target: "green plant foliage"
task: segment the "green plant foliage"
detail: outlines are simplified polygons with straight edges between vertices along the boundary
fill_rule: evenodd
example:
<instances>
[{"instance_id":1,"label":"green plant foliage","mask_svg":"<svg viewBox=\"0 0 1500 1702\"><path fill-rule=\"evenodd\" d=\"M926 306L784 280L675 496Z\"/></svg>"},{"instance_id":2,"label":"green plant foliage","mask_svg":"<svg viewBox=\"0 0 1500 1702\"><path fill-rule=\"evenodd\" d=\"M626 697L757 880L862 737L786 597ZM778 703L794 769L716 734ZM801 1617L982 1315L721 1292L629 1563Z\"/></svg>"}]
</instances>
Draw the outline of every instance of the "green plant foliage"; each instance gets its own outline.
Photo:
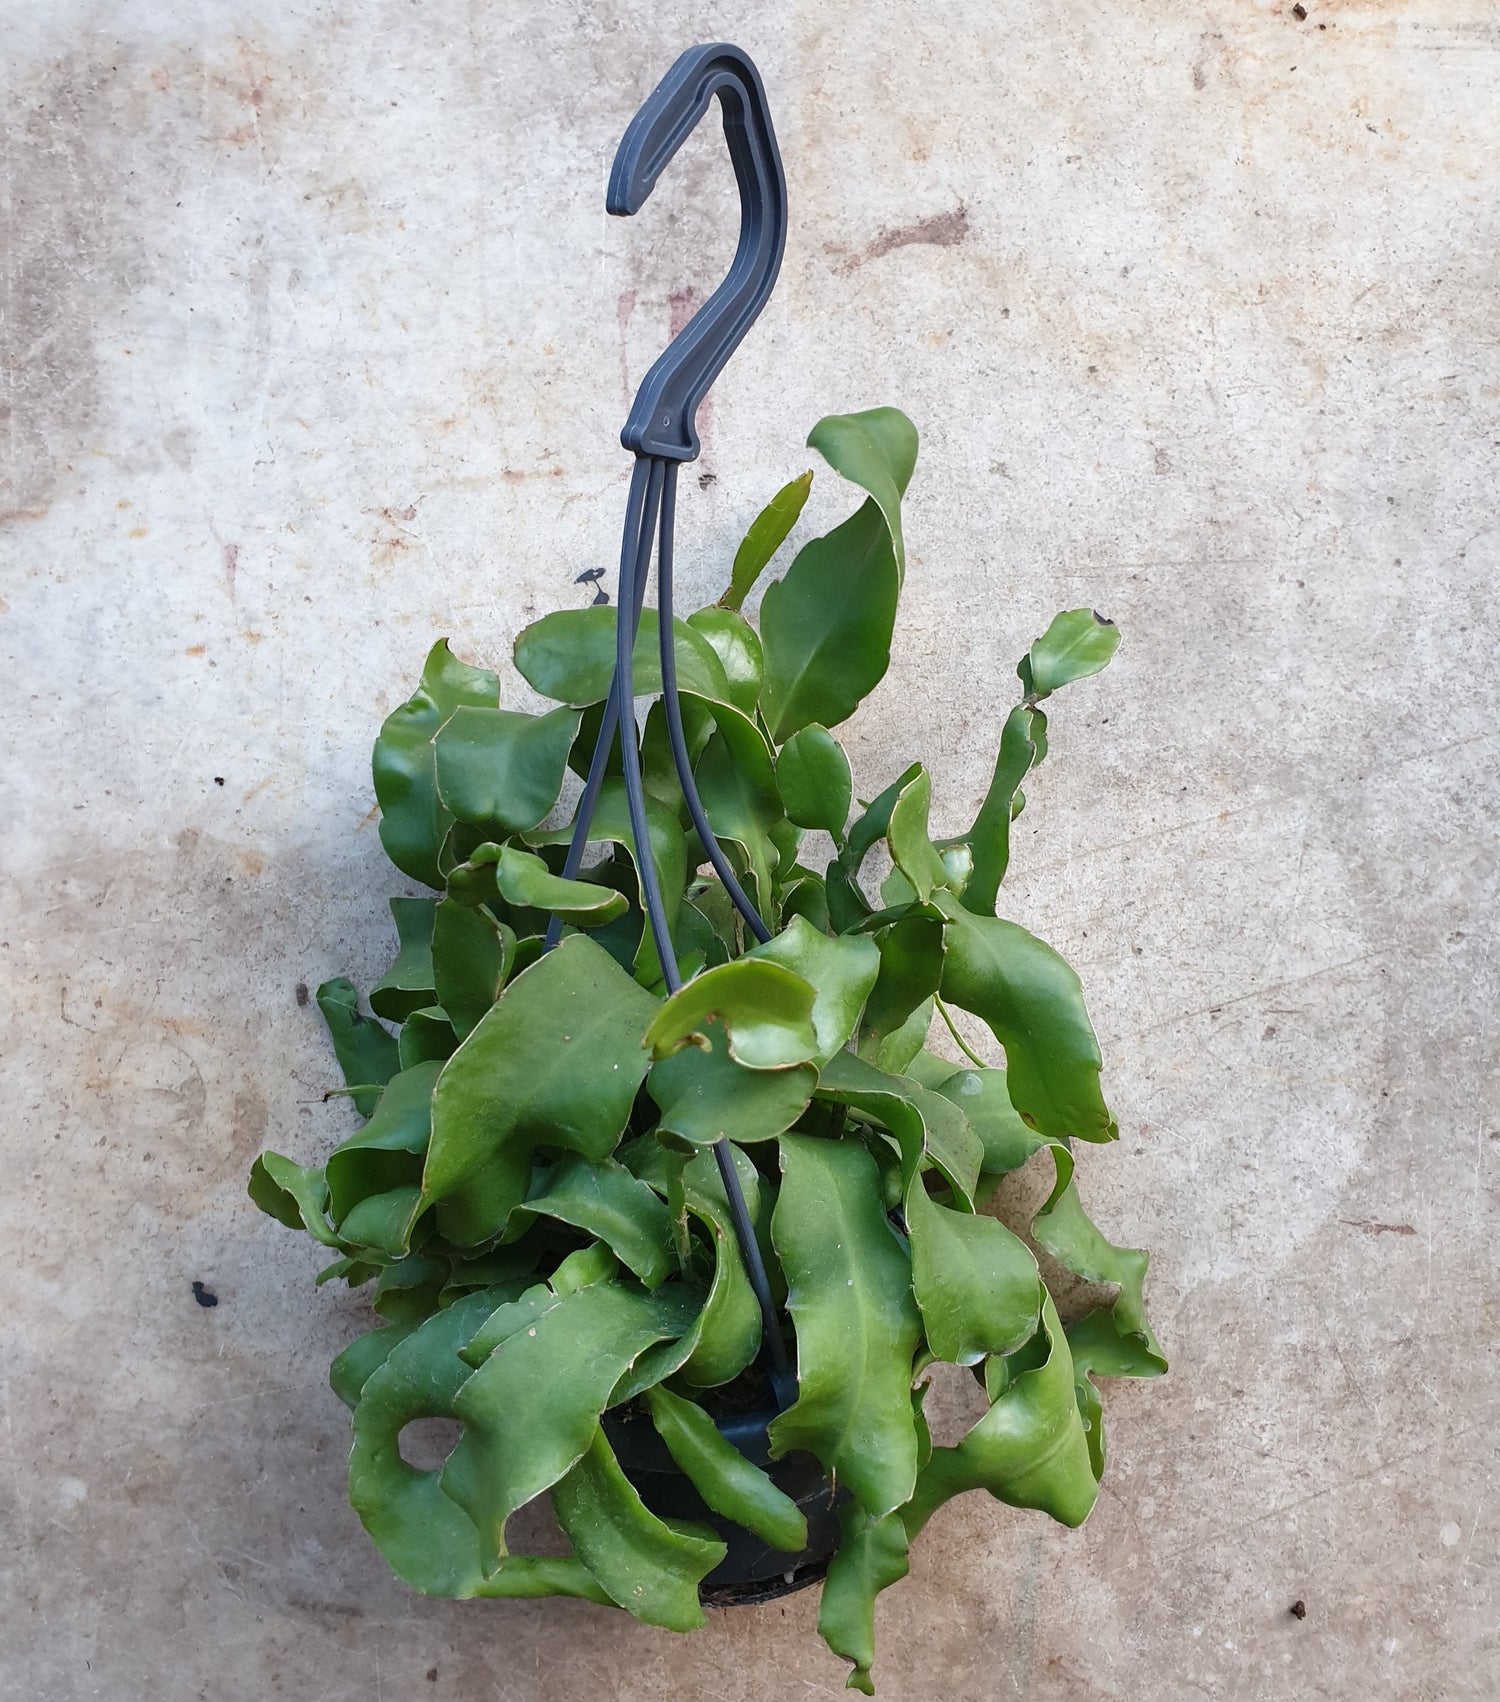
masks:
<instances>
[{"instance_id":1,"label":"green plant foliage","mask_svg":"<svg viewBox=\"0 0 1500 1702\"><path fill-rule=\"evenodd\" d=\"M815 722L798 729L782 746L776 761L776 775L787 818L799 827L825 830L841 847L852 797L852 778L847 755L827 728Z\"/></svg>"},{"instance_id":2,"label":"green plant foliage","mask_svg":"<svg viewBox=\"0 0 1500 1702\"><path fill-rule=\"evenodd\" d=\"M457 662L443 638L430 651L417 692L387 718L376 741L373 756L374 788L381 812L380 835L385 851L399 870L436 889L444 885L437 858L453 820L438 796L435 769L434 738L454 712L463 707L496 708L499 702L499 681L493 673Z\"/></svg>"},{"instance_id":3,"label":"green plant foliage","mask_svg":"<svg viewBox=\"0 0 1500 1702\"><path fill-rule=\"evenodd\" d=\"M676 1462L693 1483L709 1507L784 1552L797 1553L807 1544L806 1516L773 1482L726 1439L707 1412L699 1405L658 1387L647 1391L645 1398L654 1424Z\"/></svg>"},{"instance_id":4,"label":"green plant foliage","mask_svg":"<svg viewBox=\"0 0 1500 1702\"><path fill-rule=\"evenodd\" d=\"M434 893L393 899L397 951L364 1010L350 981L328 980L316 995L346 1086L328 1094L338 1131L315 1153L262 1153L248 1178L254 1204L327 1250L319 1281L365 1287L377 1322L335 1359L329 1381L352 1415L349 1496L372 1539L413 1589L454 1598L582 1597L680 1632L702 1624L700 1589L738 1527L800 1564L810 1523L776 1477L787 1454L813 1455L844 1497L818 1625L857 1690L872 1692L877 1595L906 1575L915 1538L937 1506L971 1490L1074 1526L1089 1514L1106 1460L1101 1380L1167 1369L1144 1306L1147 1253L1111 1242L1085 1212L1079 1189L1083 1144L1116 1138L1081 984L1062 956L1000 911L1023 782L1049 751L1045 700L1108 664L1120 634L1087 608L1060 614L1018 663L1019 699L997 722L991 783L967 832L940 839L930 772L914 761L864 801L833 732L884 677L906 563L901 503L916 460L916 431L893 409L821 420L808 440L862 503L765 589L758 630L740 609L801 513L812 475L793 480L752 525L721 602L674 625L687 753L710 821L772 933L758 945L706 863L670 752L660 702L646 712L642 749L650 845L682 984L670 997L644 912L619 762L608 767L578 877L561 874L570 827L554 815L569 770L586 773L615 663L614 608L548 614L517 637L516 667L555 707L536 715L500 709L497 678L434 646L415 694L382 725L373 761L383 843L397 869ZM648 1507L621 1438L652 1427L715 1527L675 1524ZM933 1363L970 1367L986 1409L956 1446L933 1447L921 1407ZM720 1167L736 1175L796 1385L777 1403L768 1392L762 1316ZM986 1206L1042 1147L1056 1176L1024 1242ZM510 1553L510 1516L546 1495L572 1552L560 1557ZM430 1470L402 1458L402 1432L425 1417L457 1424L457 1442ZM1074 1277L1112 1291L1063 1319L1029 1246ZM725 1439L724 1418L777 1406L754 1461ZM636 652L638 695L660 694L655 614L646 611Z\"/></svg>"},{"instance_id":5,"label":"green plant foliage","mask_svg":"<svg viewBox=\"0 0 1500 1702\"><path fill-rule=\"evenodd\" d=\"M800 516L811 489L813 474L810 469L784 486L752 523L734 558L730 584L719 600L719 607L737 612L764 569L775 555Z\"/></svg>"}]
</instances>

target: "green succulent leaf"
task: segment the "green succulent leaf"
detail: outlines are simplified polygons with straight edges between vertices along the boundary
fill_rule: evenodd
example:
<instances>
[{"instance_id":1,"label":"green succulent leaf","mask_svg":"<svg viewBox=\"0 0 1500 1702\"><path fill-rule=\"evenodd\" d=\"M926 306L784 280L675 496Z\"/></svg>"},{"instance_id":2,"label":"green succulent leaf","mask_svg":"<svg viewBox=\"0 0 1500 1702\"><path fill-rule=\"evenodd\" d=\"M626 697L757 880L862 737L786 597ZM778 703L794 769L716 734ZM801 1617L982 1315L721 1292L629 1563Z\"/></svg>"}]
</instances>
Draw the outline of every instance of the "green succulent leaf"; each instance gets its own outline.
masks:
<instances>
[{"instance_id":1,"label":"green succulent leaf","mask_svg":"<svg viewBox=\"0 0 1500 1702\"><path fill-rule=\"evenodd\" d=\"M776 759L776 779L788 818L802 828L824 830L841 846L852 800L852 777L846 753L826 727L814 722L800 728L783 745Z\"/></svg>"},{"instance_id":2,"label":"green succulent leaf","mask_svg":"<svg viewBox=\"0 0 1500 1702\"><path fill-rule=\"evenodd\" d=\"M536 828L556 804L580 718L577 712L563 707L540 716L489 708L466 707L456 710L435 737L437 785L441 799L452 815L492 840Z\"/></svg>"},{"instance_id":3,"label":"green succulent leaf","mask_svg":"<svg viewBox=\"0 0 1500 1702\"><path fill-rule=\"evenodd\" d=\"M1013 1352L1036 1331L1039 1297L1036 1262L1023 1242L995 1218L949 1208L932 1199L917 1178L906 1187L905 1214L910 1244L914 1288L929 1348L937 1360L971 1366L989 1355Z\"/></svg>"},{"instance_id":4,"label":"green succulent leaf","mask_svg":"<svg viewBox=\"0 0 1500 1702\"><path fill-rule=\"evenodd\" d=\"M1118 1130L1100 1091L1101 1056L1077 975L1058 953L1017 924L998 918L973 916L946 894L937 898L948 921L941 993L945 1000L983 1019L1006 1052L1008 1095L1025 1122L1049 1138L1072 1136L1096 1142L1116 1139Z\"/></svg>"},{"instance_id":5,"label":"green succulent leaf","mask_svg":"<svg viewBox=\"0 0 1500 1702\"><path fill-rule=\"evenodd\" d=\"M902 1511L909 1533L914 1536L935 1509L956 1494L980 1487L1010 1506L1042 1510L1066 1526L1080 1526L1094 1505L1098 1491L1089 1440L1076 1398L1071 1353L1049 1294L1041 1287L1042 1332L1046 1358L1008 1378L987 1412L955 1448L937 1447L920 1475L910 1507Z\"/></svg>"},{"instance_id":6,"label":"green succulent leaf","mask_svg":"<svg viewBox=\"0 0 1500 1702\"><path fill-rule=\"evenodd\" d=\"M1062 1144L1053 1144L1056 1178L1053 1190L1032 1221L1032 1238L1070 1272L1088 1281L1115 1284L1120 1291L1113 1308L1095 1310L1069 1332L1069 1341L1078 1340L1086 1362L1080 1371L1095 1370L1100 1374L1148 1377L1163 1374L1168 1366L1146 1315L1143 1291L1150 1256L1145 1250L1116 1246L1108 1240L1087 1215L1077 1191L1072 1153Z\"/></svg>"},{"instance_id":7,"label":"green succulent leaf","mask_svg":"<svg viewBox=\"0 0 1500 1702\"><path fill-rule=\"evenodd\" d=\"M328 1190L323 1169L300 1166L282 1155L268 1151L258 1156L251 1168L247 1192L257 1208L289 1228L305 1230L316 1242L329 1247L338 1247L341 1243L326 1217Z\"/></svg>"},{"instance_id":8,"label":"green succulent leaf","mask_svg":"<svg viewBox=\"0 0 1500 1702\"><path fill-rule=\"evenodd\" d=\"M672 1346L654 1349L645 1355L626 1385L616 1390L610 1404L617 1405L675 1373L680 1384L691 1389L706 1389L730 1382L753 1362L761 1345L762 1321L759 1305L745 1270L725 1189L712 1151L699 1153L676 1169L674 1192L682 1215L695 1217L713 1240L713 1274L708 1296L687 1332ZM768 1188L747 1155L731 1145L730 1152L751 1217L763 1242L766 1238Z\"/></svg>"},{"instance_id":9,"label":"green succulent leaf","mask_svg":"<svg viewBox=\"0 0 1500 1702\"><path fill-rule=\"evenodd\" d=\"M730 584L719 600L719 606L732 612L739 609L762 572L774 556L790 532L806 503L814 474L810 470L786 484L755 519L737 551L732 568Z\"/></svg>"},{"instance_id":10,"label":"green succulent leaf","mask_svg":"<svg viewBox=\"0 0 1500 1702\"><path fill-rule=\"evenodd\" d=\"M718 838L739 844L748 858L753 898L761 910L768 910L772 900L772 874L777 858L772 832L783 819L772 756L763 734L751 719L729 705L713 705L716 730L706 744L695 768L695 779L710 825Z\"/></svg>"},{"instance_id":11,"label":"green succulent leaf","mask_svg":"<svg viewBox=\"0 0 1500 1702\"><path fill-rule=\"evenodd\" d=\"M730 607L710 607L699 610L687 617L687 625L708 642L721 662L727 683L727 701L744 714L753 716L760 697L764 674L764 655L759 635L744 617Z\"/></svg>"},{"instance_id":12,"label":"green succulent leaf","mask_svg":"<svg viewBox=\"0 0 1500 1702\"><path fill-rule=\"evenodd\" d=\"M766 669L762 703L773 738L780 745L801 728L815 722L830 728L846 720L886 674L899 593L900 573L885 518L872 498L841 526L802 547L785 577L767 588L761 608L761 629Z\"/></svg>"},{"instance_id":13,"label":"green succulent leaf","mask_svg":"<svg viewBox=\"0 0 1500 1702\"><path fill-rule=\"evenodd\" d=\"M857 1029L862 1011L881 971L880 949L872 939L862 936L829 937L800 916L793 916L781 932L747 952L747 958L775 963L795 973L815 989L811 1018L816 1040L815 1060L821 1065L842 1049Z\"/></svg>"},{"instance_id":14,"label":"green succulent leaf","mask_svg":"<svg viewBox=\"0 0 1500 1702\"><path fill-rule=\"evenodd\" d=\"M651 1064L647 1087L660 1110L660 1130L699 1145L708 1145L722 1138L741 1143L771 1139L789 1129L806 1107L819 1078L815 1065L808 1063L773 1069L746 1067L731 1055L727 1032L721 1022L709 1022L702 1031L707 1046L689 1044Z\"/></svg>"},{"instance_id":15,"label":"green succulent leaf","mask_svg":"<svg viewBox=\"0 0 1500 1702\"><path fill-rule=\"evenodd\" d=\"M912 1294L910 1262L881 1209L876 1165L861 1143L788 1135L781 1138L782 1182L772 1221L772 1240L788 1282L788 1305L797 1333L798 1398L769 1428L773 1457L801 1447L814 1454L875 1515L893 1510L909 1499L915 1477L917 1444L910 1400L911 1366L922 1326Z\"/></svg>"},{"instance_id":16,"label":"green succulent leaf","mask_svg":"<svg viewBox=\"0 0 1500 1702\"><path fill-rule=\"evenodd\" d=\"M444 1061L457 1046L459 1038L441 1007L434 1006L412 1012L403 1023L398 1039L398 1059L400 1070L409 1069L422 1062L431 1060Z\"/></svg>"},{"instance_id":17,"label":"green succulent leaf","mask_svg":"<svg viewBox=\"0 0 1500 1702\"><path fill-rule=\"evenodd\" d=\"M727 1030L729 1057L751 1069L776 1070L806 1062L817 1055L818 1042L811 1018L816 996L814 988L801 976L779 964L749 957L705 971L687 983L655 1012L643 1040L655 1059L665 1058L686 1044L705 1045L705 1026L716 1021Z\"/></svg>"},{"instance_id":18,"label":"green succulent leaf","mask_svg":"<svg viewBox=\"0 0 1500 1702\"><path fill-rule=\"evenodd\" d=\"M894 864L906 879L919 902L926 905L935 889L947 886L949 878L948 870L928 834L931 781L924 768L901 790L892 809L887 835Z\"/></svg>"},{"instance_id":19,"label":"green succulent leaf","mask_svg":"<svg viewBox=\"0 0 1500 1702\"><path fill-rule=\"evenodd\" d=\"M424 1156L430 1134L432 1093L441 1065L430 1061L392 1076L366 1126L335 1148L326 1165L330 1211L343 1240L390 1257L404 1256L416 1218Z\"/></svg>"},{"instance_id":20,"label":"green succulent leaf","mask_svg":"<svg viewBox=\"0 0 1500 1702\"><path fill-rule=\"evenodd\" d=\"M866 490L877 503L889 529L899 570L904 576L905 556L902 535L900 504L915 467L918 450L918 433L909 418L896 408L883 407L848 415L827 416L816 424L807 440L842 477Z\"/></svg>"},{"instance_id":21,"label":"green succulent leaf","mask_svg":"<svg viewBox=\"0 0 1500 1702\"><path fill-rule=\"evenodd\" d=\"M764 1471L750 1461L723 1434L702 1407L661 1387L647 1391L644 1397L654 1425L673 1458L710 1509L760 1537L769 1547L796 1554L807 1545L807 1520L795 1503L779 1489Z\"/></svg>"},{"instance_id":22,"label":"green succulent leaf","mask_svg":"<svg viewBox=\"0 0 1500 1702\"><path fill-rule=\"evenodd\" d=\"M825 1073L818 1095L846 1105L892 1133L901 1154L899 1197L909 1240L913 1287L932 1356L954 1363L974 1364L987 1354L1012 1350L1036 1330L1036 1266L1026 1246L994 1219L972 1214L973 1186L977 1178L976 1137L950 1103L912 1081L884 1074L857 1057L844 1057ZM931 1198L922 1177L931 1168L951 1187L960 1209L953 1209Z\"/></svg>"},{"instance_id":23,"label":"green succulent leaf","mask_svg":"<svg viewBox=\"0 0 1500 1702\"><path fill-rule=\"evenodd\" d=\"M676 814L654 797L646 797L647 828L669 926L674 928L688 878L686 838ZM589 828L589 843L611 842L622 847L635 865L636 853L623 782L620 778L609 778L603 783ZM634 918L639 946L637 962L643 976L651 967L660 973L648 930L641 934L639 914ZM571 840L572 825L527 836L532 845L566 844Z\"/></svg>"},{"instance_id":24,"label":"green succulent leaf","mask_svg":"<svg viewBox=\"0 0 1500 1702\"><path fill-rule=\"evenodd\" d=\"M903 1187L919 1170L936 1169L964 1206L971 1206L983 1152L978 1139L953 1103L912 1079L880 1069L857 1054L841 1053L823 1066L816 1097L846 1106L894 1134L903 1159Z\"/></svg>"},{"instance_id":25,"label":"green succulent leaf","mask_svg":"<svg viewBox=\"0 0 1500 1702\"><path fill-rule=\"evenodd\" d=\"M857 513L830 533L803 546L784 578L767 589L760 611L766 669L763 703L773 738L779 744L813 721L830 728L845 720L885 675L904 567L899 504L916 462L916 429L894 409L876 409L860 415L830 417L817 425L809 439L840 473L873 493Z\"/></svg>"},{"instance_id":26,"label":"green succulent leaf","mask_svg":"<svg viewBox=\"0 0 1500 1702\"><path fill-rule=\"evenodd\" d=\"M657 1195L622 1166L610 1159L592 1162L577 1154L568 1154L551 1170L540 1174L524 1204L516 1209L521 1216L542 1215L567 1223L604 1242L647 1288L654 1289L664 1281L673 1267L671 1223L668 1211Z\"/></svg>"},{"instance_id":27,"label":"green succulent leaf","mask_svg":"<svg viewBox=\"0 0 1500 1702\"><path fill-rule=\"evenodd\" d=\"M466 1512L478 1531L481 1563L488 1574L506 1554L506 1526L511 1513L560 1480L592 1445L600 1416L616 1383L646 1348L666 1338L681 1336L696 1309L670 1284L653 1295L632 1292L617 1283L599 1282L564 1296L523 1329L518 1329L467 1378L453 1400L454 1413L466 1428L442 1470L442 1489Z\"/></svg>"},{"instance_id":28,"label":"green succulent leaf","mask_svg":"<svg viewBox=\"0 0 1500 1702\"><path fill-rule=\"evenodd\" d=\"M966 908L981 916L994 914L999 888L1008 869L1011 827L1022 780L1038 759L1035 737L1042 713L1024 703L1012 710L1003 728L991 782L976 819L964 838L972 853L973 869L961 895Z\"/></svg>"},{"instance_id":29,"label":"green succulent leaf","mask_svg":"<svg viewBox=\"0 0 1500 1702\"><path fill-rule=\"evenodd\" d=\"M514 659L521 674L539 694L578 709L604 700L610 691L616 660L616 611L612 606L554 612L526 627L515 640ZM732 702L730 686L722 663L709 640L684 622L673 619L678 687L716 701ZM633 653L633 684L637 697L661 692L658 618L655 609L643 610Z\"/></svg>"},{"instance_id":30,"label":"green succulent leaf","mask_svg":"<svg viewBox=\"0 0 1500 1702\"><path fill-rule=\"evenodd\" d=\"M467 1037L495 1004L508 973L515 946L514 934L482 907L472 907L447 897L437 906L432 937L434 979L438 1000L459 1040Z\"/></svg>"},{"instance_id":31,"label":"green succulent leaf","mask_svg":"<svg viewBox=\"0 0 1500 1702\"><path fill-rule=\"evenodd\" d=\"M1027 1125L1011 1103L1004 1069L999 1068L962 1069L945 1075L935 1090L958 1106L983 1145L982 1171L989 1175L1004 1174L1017 1169L1047 1141Z\"/></svg>"},{"instance_id":32,"label":"green succulent leaf","mask_svg":"<svg viewBox=\"0 0 1500 1702\"><path fill-rule=\"evenodd\" d=\"M341 976L320 985L315 998L332 1041L339 1066L349 1087L361 1089L350 1096L361 1115L368 1118L379 1098L379 1090L399 1068L398 1041L376 1021L363 1015L358 1008L358 996L351 982Z\"/></svg>"},{"instance_id":33,"label":"green succulent leaf","mask_svg":"<svg viewBox=\"0 0 1500 1702\"><path fill-rule=\"evenodd\" d=\"M892 811L903 790L921 771L921 764L913 764L865 807L850 828L846 842L828 873L827 892L831 919L838 932L845 933L858 926L869 917L871 907L859 884L859 877L864 861L874 846L887 836Z\"/></svg>"},{"instance_id":34,"label":"green succulent leaf","mask_svg":"<svg viewBox=\"0 0 1500 1702\"><path fill-rule=\"evenodd\" d=\"M481 871L488 869L496 892L507 904L524 909L541 909L557 915L568 925L585 928L610 922L628 910L628 899L615 889L587 881L563 878L552 873L542 858L513 846L490 844L481 845L462 867L477 879ZM450 891L458 872L450 880Z\"/></svg>"},{"instance_id":35,"label":"green succulent leaf","mask_svg":"<svg viewBox=\"0 0 1500 1702\"><path fill-rule=\"evenodd\" d=\"M575 1151L596 1162L609 1156L623 1131L648 1062L639 1038L657 1005L588 935L571 935L512 982L442 1070L434 1095L432 1137L423 1178L424 1200L440 1202L439 1224L454 1243L473 1246L499 1233L527 1192L534 1151L539 1145Z\"/></svg>"},{"instance_id":36,"label":"green succulent leaf","mask_svg":"<svg viewBox=\"0 0 1500 1702\"><path fill-rule=\"evenodd\" d=\"M354 1440L349 1469L350 1499L363 1524L397 1575L423 1593L448 1597L566 1595L608 1604L610 1599L581 1562L571 1558L509 1556L487 1580L480 1569L478 1536L469 1518L440 1488L440 1470L419 1470L402 1459L398 1442L404 1426L420 1418L454 1418L456 1392L471 1375L455 1348L496 1297L480 1290L438 1313L397 1342L362 1379L354 1417Z\"/></svg>"},{"instance_id":37,"label":"green succulent leaf","mask_svg":"<svg viewBox=\"0 0 1500 1702\"><path fill-rule=\"evenodd\" d=\"M1065 684L1101 671L1113 657L1121 640L1118 626L1086 607L1057 614L1042 637L1036 640L1018 670L1030 700L1041 701Z\"/></svg>"},{"instance_id":38,"label":"green succulent leaf","mask_svg":"<svg viewBox=\"0 0 1500 1702\"><path fill-rule=\"evenodd\" d=\"M643 1622L685 1633L706 1623L698 1596L698 1584L724 1557L727 1546L702 1527L662 1520L648 1510L623 1472L601 1429L596 1431L587 1451L553 1490L552 1498L558 1521L580 1559L613 1600Z\"/></svg>"},{"instance_id":39,"label":"green succulent leaf","mask_svg":"<svg viewBox=\"0 0 1500 1702\"><path fill-rule=\"evenodd\" d=\"M399 946L397 958L380 982L371 990L368 1002L377 1016L394 1023L404 1022L414 1011L435 1003L431 945L435 899L397 897L390 900L390 907L397 927Z\"/></svg>"},{"instance_id":40,"label":"green succulent leaf","mask_svg":"<svg viewBox=\"0 0 1500 1702\"><path fill-rule=\"evenodd\" d=\"M404 873L435 889L444 885L437 858L452 821L437 792L432 740L449 717L461 707L494 708L499 704L499 681L493 673L457 662L444 639L435 644L427 657L418 691L385 720L375 744L372 763L375 793L381 810L380 839L391 861Z\"/></svg>"},{"instance_id":41,"label":"green succulent leaf","mask_svg":"<svg viewBox=\"0 0 1500 1702\"><path fill-rule=\"evenodd\" d=\"M830 1565L823 1588L817 1630L832 1651L854 1665L845 1687L869 1695L875 1694L871 1671L875 1655L874 1606L876 1595L908 1574L908 1535L899 1511L872 1518L853 1500L840 1509L841 1541Z\"/></svg>"},{"instance_id":42,"label":"green succulent leaf","mask_svg":"<svg viewBox=\"0 0 1500 1702\"><path fill-rule=\"evenodd\" d=\"M356 1408L361 1393L370 1376L385 1363L393 1349L418 1326L413 1323L383 1325L358 1337L335 1358L330 1367L330 1385L334 1393L351 1411Z\"/></svg>"},{"instance_id":43,"label":"green succulent leaf","mask_svg":"<svg viewBox=\"0 0 1500 1702\"><path fill-rule=\"evenodd\" d=\"M861 1054L891 1070L900 1069L900 1061L885 1061L880 1055L887 1038L897 1035L914 1016L920 1014L920 1031L911 1055L924 1043L931 1018L931 1001L942 981L945 951L945 929L939 914L911 913L883 930L878 942L879 974L867 1002L859 1027L859 1047Z\"/></svg>"}]
</instances>

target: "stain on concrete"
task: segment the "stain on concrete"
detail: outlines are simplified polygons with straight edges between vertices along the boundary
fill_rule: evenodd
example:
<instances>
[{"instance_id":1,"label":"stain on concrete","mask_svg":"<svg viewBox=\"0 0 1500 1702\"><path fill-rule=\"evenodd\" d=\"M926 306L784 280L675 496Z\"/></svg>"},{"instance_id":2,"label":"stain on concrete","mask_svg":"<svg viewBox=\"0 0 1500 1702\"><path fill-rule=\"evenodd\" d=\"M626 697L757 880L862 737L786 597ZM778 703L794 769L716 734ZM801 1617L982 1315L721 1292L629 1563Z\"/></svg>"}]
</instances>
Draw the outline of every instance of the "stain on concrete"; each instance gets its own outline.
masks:
<instances>
[{"instance_id":1,"label":"stain on concrete","mask_svg":"<svg viewBox=\"0 0 1500 1702\"><path fill-rule=\"evenodd\" d=\"M840 270L847 273L868 262L879 259L901 248L913 246L955 247L967 240L970 230L968 208L961 201L956 208L926 217L902 226L883 230L854 254L844 254L839 263ZM841 251L830 244L829 253L837 255Z\"/></svg>"}]
</instances>

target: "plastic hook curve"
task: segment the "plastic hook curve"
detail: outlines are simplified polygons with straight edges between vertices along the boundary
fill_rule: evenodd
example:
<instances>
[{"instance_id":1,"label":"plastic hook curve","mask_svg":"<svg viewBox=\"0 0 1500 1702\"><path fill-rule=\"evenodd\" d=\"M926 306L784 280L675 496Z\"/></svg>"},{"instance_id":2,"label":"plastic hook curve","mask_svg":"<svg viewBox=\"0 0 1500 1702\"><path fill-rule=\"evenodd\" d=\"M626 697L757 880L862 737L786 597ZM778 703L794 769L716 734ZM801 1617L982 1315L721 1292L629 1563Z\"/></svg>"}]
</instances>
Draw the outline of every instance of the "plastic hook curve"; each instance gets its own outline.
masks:
<instances>
[{"instance_id":1,"label":"plastic hook curve","mask_svg":"<svg viewBox=\"0 0 1500 1702\"><path fill-rule=\"evenodd\" d=\"M725 279L653 365L639 389L621 435L624 446L637 455L691 462L700 452L694 420L698 406L764 306L778 277L788 224L785 177L760 76L749 56L733 44L717 43L690 48L676 62L628 126L615 157L605 204L612 215L633 215L645 203L662 172L718 96L722 107L725 135L741 195L741 231L735 255Z\"/></svg>"}]
</instances>

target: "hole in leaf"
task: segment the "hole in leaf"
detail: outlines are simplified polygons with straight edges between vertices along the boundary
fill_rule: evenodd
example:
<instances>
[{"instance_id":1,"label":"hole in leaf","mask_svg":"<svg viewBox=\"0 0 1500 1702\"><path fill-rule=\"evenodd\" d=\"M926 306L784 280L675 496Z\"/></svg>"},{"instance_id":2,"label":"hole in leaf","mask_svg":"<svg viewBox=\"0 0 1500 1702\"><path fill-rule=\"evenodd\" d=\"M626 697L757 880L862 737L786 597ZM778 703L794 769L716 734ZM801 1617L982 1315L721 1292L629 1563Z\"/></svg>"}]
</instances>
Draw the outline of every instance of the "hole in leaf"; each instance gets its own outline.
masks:
<instances>
[{"instance_id":1,"label":"hole in leaf","mask_svg":"<svg viewBox=\"0 0 1500 1702\"><path fill-rule=\"evenodd\" d=\"M430 1417L412 1421L402 1428L398 1444L401 1457L406 1464L419 1471L437 1470L443 1465L462 1434L462 1427L456 1420L440 1417Z\"/></svg>"}]
</instances>

